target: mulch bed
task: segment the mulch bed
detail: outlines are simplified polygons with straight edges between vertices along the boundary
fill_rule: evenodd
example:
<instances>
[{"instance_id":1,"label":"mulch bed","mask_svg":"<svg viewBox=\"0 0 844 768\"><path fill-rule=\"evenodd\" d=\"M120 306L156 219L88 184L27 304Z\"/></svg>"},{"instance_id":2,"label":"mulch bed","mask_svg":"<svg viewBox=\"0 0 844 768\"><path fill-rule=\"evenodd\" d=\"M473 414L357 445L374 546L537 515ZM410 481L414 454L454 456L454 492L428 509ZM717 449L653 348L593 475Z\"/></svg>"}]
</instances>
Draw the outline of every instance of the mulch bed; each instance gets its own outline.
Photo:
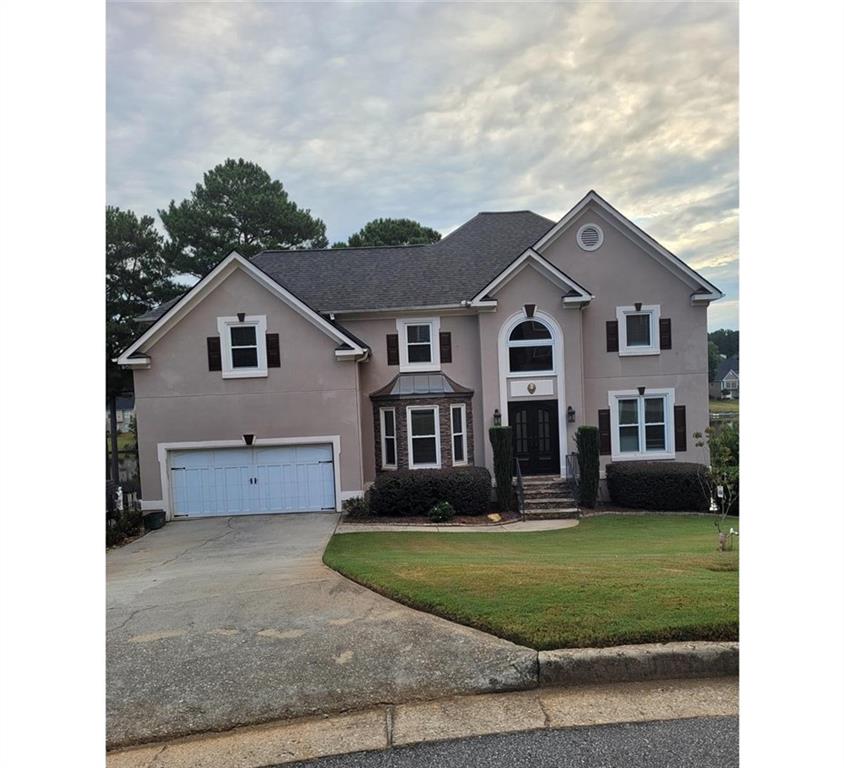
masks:
<instances>
[{"instance_id":1,"label":"mulch bed","mask_svg":"<svg viewBox=\"0 0 844 768\"><path fill-rule=\"evenodd\" d=\"M519 520L520 516L516 513L509 513L505 515L501 515L501 519L497 521L490 520L486 515L475 516L457 515L447 523L433 523L429 518L422 516L392 517L382 516L353 517L344 516L342 524L391 525L399 526L418 525L428 525L432 527L450 525L470 525L475 526L486 525L493 526L508 522Z\"/></svg>"}]
</instances>

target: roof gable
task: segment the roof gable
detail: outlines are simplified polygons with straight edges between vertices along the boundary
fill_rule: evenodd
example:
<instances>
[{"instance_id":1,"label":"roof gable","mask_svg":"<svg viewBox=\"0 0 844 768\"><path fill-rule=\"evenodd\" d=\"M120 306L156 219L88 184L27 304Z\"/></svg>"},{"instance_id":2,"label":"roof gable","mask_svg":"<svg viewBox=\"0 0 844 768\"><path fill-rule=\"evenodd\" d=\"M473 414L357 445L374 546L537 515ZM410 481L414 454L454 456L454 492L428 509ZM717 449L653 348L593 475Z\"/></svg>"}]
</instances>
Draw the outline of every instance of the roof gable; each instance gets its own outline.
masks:
<instances>
[{"instance_id":1,"label":"roof gable","mask_svg":"<svg viewBox=\"0 0 844 768\"><path fill-rule=\"evenodd\" d=\"M588 193L552 227L538 239L533 248L541 253L575 222L582 211L593 204L601 213L624 234L642 247L644 251L692 288L692 301L696 303L706 303L720 299L724 294L720 290L659 243L592 190Z\"/></svg>"},{"instance_id":2,"label":"roof gable","mask_svg":"<svg viewBox=\"0 0 844 768\"><path fill-rule=\"evenodd\" d=\"M369 350L360 341L346 332L338 324L325 319L294 294L239 254L233 251L166 310L147 330L118 357L117 363L126 367L143 367L149 364L148 350L186 316L235 270L241 270L268 290L273 295L336 341L340 346L336 353L339 358L366 354Z\"/></svg>"}]
</instances>

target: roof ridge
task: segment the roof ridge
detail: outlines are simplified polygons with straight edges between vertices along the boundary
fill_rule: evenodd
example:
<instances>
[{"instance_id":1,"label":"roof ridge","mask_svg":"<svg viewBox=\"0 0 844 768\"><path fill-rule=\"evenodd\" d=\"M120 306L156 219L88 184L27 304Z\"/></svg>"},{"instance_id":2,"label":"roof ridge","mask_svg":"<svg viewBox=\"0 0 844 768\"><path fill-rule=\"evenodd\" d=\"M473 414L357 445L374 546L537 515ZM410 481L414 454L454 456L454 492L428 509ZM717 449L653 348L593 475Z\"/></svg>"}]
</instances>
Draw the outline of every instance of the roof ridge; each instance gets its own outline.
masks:
<instances>
[{"instance_id":1,"label":"roof ridge","mask_svg":"<svg viewBox=\"0 0 844 768\"><path fill-rule=\"evenodd\" d=\"M363 246L330 248L321 248L301 249L297 248L279 249L264 249L249 259L252 259L259 255L266 253L290 253L337 252L357 250L391 249L406 248L416 248L429 246L435 243L419 243L417 244L391 245Z\"/></svg>"}]
</instances>

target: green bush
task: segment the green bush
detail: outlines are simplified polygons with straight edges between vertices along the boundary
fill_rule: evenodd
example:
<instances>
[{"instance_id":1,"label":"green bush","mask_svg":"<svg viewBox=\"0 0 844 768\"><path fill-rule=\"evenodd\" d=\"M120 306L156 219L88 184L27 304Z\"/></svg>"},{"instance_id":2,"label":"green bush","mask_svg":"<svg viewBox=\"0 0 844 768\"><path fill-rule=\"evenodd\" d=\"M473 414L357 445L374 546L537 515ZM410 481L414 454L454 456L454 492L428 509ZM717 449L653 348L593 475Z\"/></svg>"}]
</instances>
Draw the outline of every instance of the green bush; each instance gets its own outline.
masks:
<instances>
[{"instance_id":1,"label":"green bush","mask_svg":"<svg viewBox=\"0 0 844 768\"><path fill-rule=\"evenodd\" d=\"M427 516L430 509L441 501L449 502L458 515L482 515L488 512L491 493L491 479L488 470L482 467L462 467L435 470L402 470L383 473L377 477L369 492L369 507L372 514L380 516Z\"/></svg>"},{"instance_id":2,"label":"green bush","mask_svg":"<svg viewBox=\"0 0 844 768\"><path fill-rule=\"evenodd\" d=\"M703 490L700 480L701 474L709 471L703 465L684 462L662 462L634 461L608 464L607 469L607 481L610 497L615 505L631 508L664 511L706 511L709 507L709 500Z\"/></svg>"},{"instance_id":3,"label":"green bush","mask_svg":"<svg viewBox=\"0 0 844 768\"><path fill-rule=\"evenodd\" d=\"M578 504L583 507L594 508L596 502L598 491L600 462L599 457L599 442L598 429L593 426L580 426L576 432L576 442L580 475L578 489Z\"/></svg>"},{"instance_id":4,"label":"green bush","mask_svg":"<svg viewBox=\"0 0 844 768\"><path fill-rule=\"evenodd\" d=\"M358 517L367 517L370 513L368 497L365 494L364 496L352 497L345 500L342 505L343 512L349 517L357 518Z\"/></svg>"},{"instance_id":5,"label":"green bush","mask_svg":"<svg viewBox=\"0 0 844 768\"><path fill-rule=\"evenodd\" d=\"M447 522L453 519L455 515L454 509L450 503L446 501L442 501L432 507L429 512L428 516L431 521L437 523Z\"/></svg>"},{"instance_id":6,"label":"green bush","mask_svg":"<svg viewBox=\"0 0 844 768\"><path fill-rule=\"evenodd\" d=\"M514 498L512 481L514 465L512 442L512 428L508 426L495 426L490 428L489 435L493 451L494 472L496 480L496 495L500 512L512 511Z\"/></svg>"}]
</instances>

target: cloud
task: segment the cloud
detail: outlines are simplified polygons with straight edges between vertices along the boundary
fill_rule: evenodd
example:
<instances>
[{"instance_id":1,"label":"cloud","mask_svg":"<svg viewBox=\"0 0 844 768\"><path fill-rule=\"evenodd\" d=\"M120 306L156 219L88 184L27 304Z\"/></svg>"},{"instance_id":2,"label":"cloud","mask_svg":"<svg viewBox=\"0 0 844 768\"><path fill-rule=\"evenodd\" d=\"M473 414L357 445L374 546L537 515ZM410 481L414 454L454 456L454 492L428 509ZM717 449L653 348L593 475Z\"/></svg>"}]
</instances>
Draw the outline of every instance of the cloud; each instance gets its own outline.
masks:
<instances>
[{"instance_id":1,"label":"cloud","mask_svg":"<svg viewBox=\"0 0 844 768\"><path fill-rule=\"evenodd\" d=\"M330 240L342 239L375 216L408 216L448 232L480 210L529 208L557 218L592 187L666 246L724 289L734 292L737 279L737 7L731 4L604 3L562 4L119 4L108 5L108 200L147 214L187 195L204 172L229 156L253 159L282 181L296 202L326 220Z\"/></svg>"}]
</instances>

